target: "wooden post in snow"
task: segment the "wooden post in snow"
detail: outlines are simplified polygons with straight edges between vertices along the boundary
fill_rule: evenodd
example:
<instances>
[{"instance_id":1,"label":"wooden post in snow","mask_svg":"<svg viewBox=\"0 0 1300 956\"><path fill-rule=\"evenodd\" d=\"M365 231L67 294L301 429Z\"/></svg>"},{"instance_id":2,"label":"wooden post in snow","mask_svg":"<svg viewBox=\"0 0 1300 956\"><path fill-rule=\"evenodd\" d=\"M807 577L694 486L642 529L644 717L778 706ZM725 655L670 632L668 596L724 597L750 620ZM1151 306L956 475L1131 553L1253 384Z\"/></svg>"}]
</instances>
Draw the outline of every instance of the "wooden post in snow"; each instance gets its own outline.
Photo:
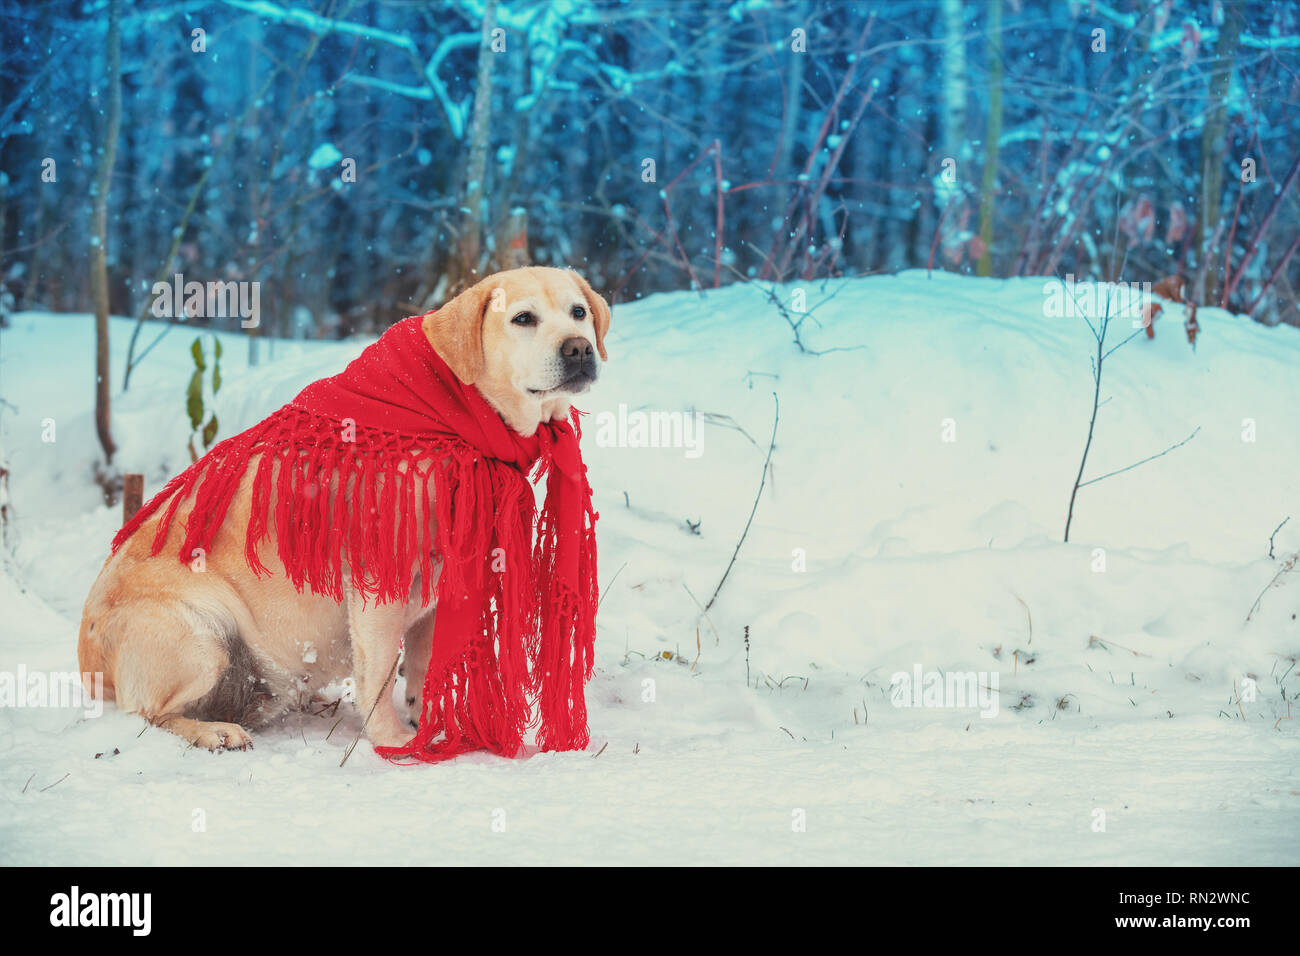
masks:
<instances>
[{"instance_id":1,"label":"wooden post in snow","mask_svg":"<svg viewBox=\"0 0 1300 956\"><path fill-rule=\"evenodd\" d=\"M143 474L125 474L123 488L123 525L128 524L143 505L144 479Z\"/></svg>"}]
</instances>

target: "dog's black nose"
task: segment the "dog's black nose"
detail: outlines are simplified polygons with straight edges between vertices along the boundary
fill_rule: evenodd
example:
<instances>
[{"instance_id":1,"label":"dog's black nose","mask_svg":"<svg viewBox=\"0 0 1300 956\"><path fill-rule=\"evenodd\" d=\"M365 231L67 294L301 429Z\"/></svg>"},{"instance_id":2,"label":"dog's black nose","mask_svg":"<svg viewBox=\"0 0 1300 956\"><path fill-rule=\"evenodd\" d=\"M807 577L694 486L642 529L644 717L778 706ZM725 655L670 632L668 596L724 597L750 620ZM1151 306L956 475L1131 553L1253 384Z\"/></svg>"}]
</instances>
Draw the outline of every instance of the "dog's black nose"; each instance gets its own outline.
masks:
<instances>
[{"instance_id":1,"label":"dog's black nose","mask_svg":"<svg viewBox=\"0 0 1300 956\"><path fill-rule=\"evenodd\" d=\"M593 348L589 341L582 337L572 337L563 341L560 347L560 355L567 367L578 366L591 359L594 353Z\"/></svg>"}]
</instances>

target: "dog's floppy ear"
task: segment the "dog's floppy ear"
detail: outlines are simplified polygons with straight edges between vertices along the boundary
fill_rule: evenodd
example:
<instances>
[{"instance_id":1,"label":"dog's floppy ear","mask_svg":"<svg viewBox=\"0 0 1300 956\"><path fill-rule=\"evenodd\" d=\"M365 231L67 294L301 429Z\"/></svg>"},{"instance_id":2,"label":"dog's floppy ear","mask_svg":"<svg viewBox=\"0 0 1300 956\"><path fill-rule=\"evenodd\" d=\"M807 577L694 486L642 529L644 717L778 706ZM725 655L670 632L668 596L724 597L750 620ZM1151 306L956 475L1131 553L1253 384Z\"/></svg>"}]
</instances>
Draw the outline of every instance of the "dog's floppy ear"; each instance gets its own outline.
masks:
<instances>
[{"instance_id":1,"label":"dog's floppy ear","mask_svg":"<svg viewBox=\"0 0 1300 956\"><path fill-rule=\"evenodd\" d=\"M602 360L608 360L604 344L604 340L610 326L611 318L611 312L608 304L604 298L594 291L590 284L576 271L570 270L585 298L592 316L596 338L596 346Z\"/></svg>"},{"instance_id":2,"label":"dog's floppy ear","mask_svg":"<svg viewBox=\"0 0 1300 956\"><path fill-rule=\"evenodd\" d=\"M464 384L472 386L484 372L483 329L486 313L492 298L492 286L489 280L485 279L462 292L427 317L423 324L424 331L435 350Z\"/></svg>"}]
</instances>

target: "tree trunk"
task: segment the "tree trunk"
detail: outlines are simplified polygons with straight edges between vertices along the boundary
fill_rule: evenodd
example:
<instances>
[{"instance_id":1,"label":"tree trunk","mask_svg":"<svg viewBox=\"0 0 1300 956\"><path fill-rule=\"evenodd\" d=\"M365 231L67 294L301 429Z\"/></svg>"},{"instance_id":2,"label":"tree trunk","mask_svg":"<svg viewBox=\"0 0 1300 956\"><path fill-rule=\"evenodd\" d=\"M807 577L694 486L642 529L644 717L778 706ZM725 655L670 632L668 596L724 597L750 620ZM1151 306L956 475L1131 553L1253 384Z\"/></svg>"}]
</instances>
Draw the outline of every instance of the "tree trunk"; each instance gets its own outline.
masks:
<instances>
[{"instance_id":1,"label":"tree trunk","mask_svg":"<svg viewBox=\"0 0 1300 956\"><path fill-rule=\"evenodd\" d=\"M903 223L915 221L908 207L913 194L887 189L881 192L885 208L884 213L882 254L873 267L885 272L896 272L909 266L907 238L904 234ZM896 129L905 114L908 95L902 70L891 70L888 88L890 94L882 108L889 110L891 123ZM892 181L895 177L893 171L908 168L908 145L901 136L885 137L884 181Z\"/></svg>"},{"instance_id":2,"label":"tree trunk","mask_svg":"<svg viewBox=\"0 0 1300 956\"><path fill-rule=\"evenodd\" d=\"M964 148L967 136L966 113L967 90L963 8L961 0L942 0L941 11L944 42L941 52L942 98L940 140L937 156L931 152L930 167L931 182L955 186L955 189L937 189L934 202L923 202L919 207L925 220L913 252L913 262L930 262L931 255L926 246L937 251L935 241L945 222L951 230L956 213L963 208L968 191L964 184L971 174L963 163L970 150ZM956 181L953 185L946 182L949 160L954 164L951 169Z\"/></svg>"},{"instance_id":3,"label":"tree trunk","mask_svg":"<svg viewBox=\"0 0 1300 956\"><path fill-rule=\"evenodd\" d=\"M496 263L500 268L514 268L504 263L520 261L520 252L509 243L520 235L515 217L524 216L522 264L528 265L526 226L526 191L528 182L526 175L531 137L531 119L539 104L535 101L531 110L515 110L515 120L510 142L512 156L504 187L499 186L496 190L501 205L493 218L494 227L497 234ZM530 51L525 43L522 48L512 52L511 66L504 96L508 109L514 109L514 103L528 91L530 74Z\"/></svg>"},{"instance_id":4,"label":"tree trunk","mask_svg":"<svg viewBox=\"0 0 1300 956\"><path fill-rule=\"evenodd\" d=\"M977 275L989 277L992 273L993 220L1002 116L1003 48L1001 33L1001 14L1002 0L991 0L989 7L989 22L988 27L990 64L989 97L989 110L985 146L985 159L981 192L980 219L980 238L983 244L983 251L977 263Z\"/></svg>"},{"instance_id":5,"label":"tree trunk","mask_svg":"<svg viewBox=\"0 0 1300 956\"><path fill-rule=\"evenodd\" d=\"M491 48L493 30L495 23L496 0L487 0L484 10L473 107L469 132L469 151L461 193L464 218L449 292L455 293L477 281L482 257L486 161L491 130L493 71L496 54Z\"/></svg>"},{"instance_id":6,"label":"tree trunk","mask_svg":"<svg viewBox=\"0 0 1300 956\"><path fill-rule=\"evenodd\" d=\"M944 41L942 56L943 70L943 137L942 144L943 158L958 159L966 134L966 64L964 40L964 26L961 0L944 0L942 5Z\"/></svg>"},{"instance_id":7,"label":"tree trunk","mask_svg":"<svg viewBox=\"0 0 1300 956\"><path fill-rule=\"evenodd\" d=\"M105 465L111 464L116 447L111 434L109 362L109 296L106 252L108 199L121 118L121 81L120 58L121 34L121 0L112 0L110 7L106 57L106 94L105 127L100 156L94 181L91 236L90 275L95 312L96 357L95 420L97 435L105 457Z\"/></svg>"},{"instance_id":8,"label":"tree trunk","mask_svg":"<svg viewBox=\"0 0 1300 956\"><path fill-rule=\"evenodd\" d=\"M790 51L787 55L789 66L785 80L785 95L779 144L780 151L772 174L772 178L795 180L799 171L795 165L797 161L795 153L802 116L801 108L806 62L809 54ZM807 4L801 2L795 8L793 21L797 27L808 28ZM787 207L799 186L793 182L786 190L786 201ZM782 40L788 51L790 47L790 37L788 33Z\"/></svg>"},{"instance_id":9,"label":"tree trunk","mask_svg":"<svg viewBox=\"0 0 1300 956\"><path fill-rule=\"evenodd\" d=\"M1219 287L1214 268L1207 268L1210 257L1219 260L1211 247L1217 245L1214 239L1219 222L1222 193L1224 158L1227 147L1227 117L1226 102L1242 25L1241 4L1229 2L1224 7L1225 18L1220 34L1207 94L1207 111L1200 148L1201 170L1200 214L1197 218L1196 245L1198 257L1197 287L1191 291L1192 301L1201 304L1218 300Z\"/></svg>"}]
</instances>

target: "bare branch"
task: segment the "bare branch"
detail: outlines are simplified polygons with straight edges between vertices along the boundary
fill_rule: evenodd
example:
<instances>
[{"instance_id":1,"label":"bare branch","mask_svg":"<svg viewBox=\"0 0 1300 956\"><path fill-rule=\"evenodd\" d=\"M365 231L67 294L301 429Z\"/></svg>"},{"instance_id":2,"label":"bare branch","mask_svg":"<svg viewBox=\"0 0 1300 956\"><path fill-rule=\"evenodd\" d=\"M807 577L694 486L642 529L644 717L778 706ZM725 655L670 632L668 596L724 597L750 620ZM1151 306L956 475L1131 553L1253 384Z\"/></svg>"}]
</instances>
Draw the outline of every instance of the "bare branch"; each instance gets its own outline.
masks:
<instances>
[{"instance_id":1,"label":"bare branch","mask_svg":"<svg viewBox=\"0 0 1300 956\"><path fill-rule=\"evenodd\" d=\"M779 398L776 392L772 392L775 404L773 428L767 456L764 463L761 480L751 513L729 563L724 573L710 599L701 611L705 616L716 600L734 564L752 523L767 478L779 422Z\"/></svg>"},{"instance_id":2,"label":"bare branch","mask_svg":"<svg viewBox=\"0 0 1300 956\"><path fill-rule=\"evenodd\" d=\"M1081 483L1079 487L1081 488L1136 468L1144 464L1163 456L1176 449L1186 444L1200 432L1200 425L1186 438L1157 453L1125 467L1108 473Z\"/></svg>"}]
</instances>

